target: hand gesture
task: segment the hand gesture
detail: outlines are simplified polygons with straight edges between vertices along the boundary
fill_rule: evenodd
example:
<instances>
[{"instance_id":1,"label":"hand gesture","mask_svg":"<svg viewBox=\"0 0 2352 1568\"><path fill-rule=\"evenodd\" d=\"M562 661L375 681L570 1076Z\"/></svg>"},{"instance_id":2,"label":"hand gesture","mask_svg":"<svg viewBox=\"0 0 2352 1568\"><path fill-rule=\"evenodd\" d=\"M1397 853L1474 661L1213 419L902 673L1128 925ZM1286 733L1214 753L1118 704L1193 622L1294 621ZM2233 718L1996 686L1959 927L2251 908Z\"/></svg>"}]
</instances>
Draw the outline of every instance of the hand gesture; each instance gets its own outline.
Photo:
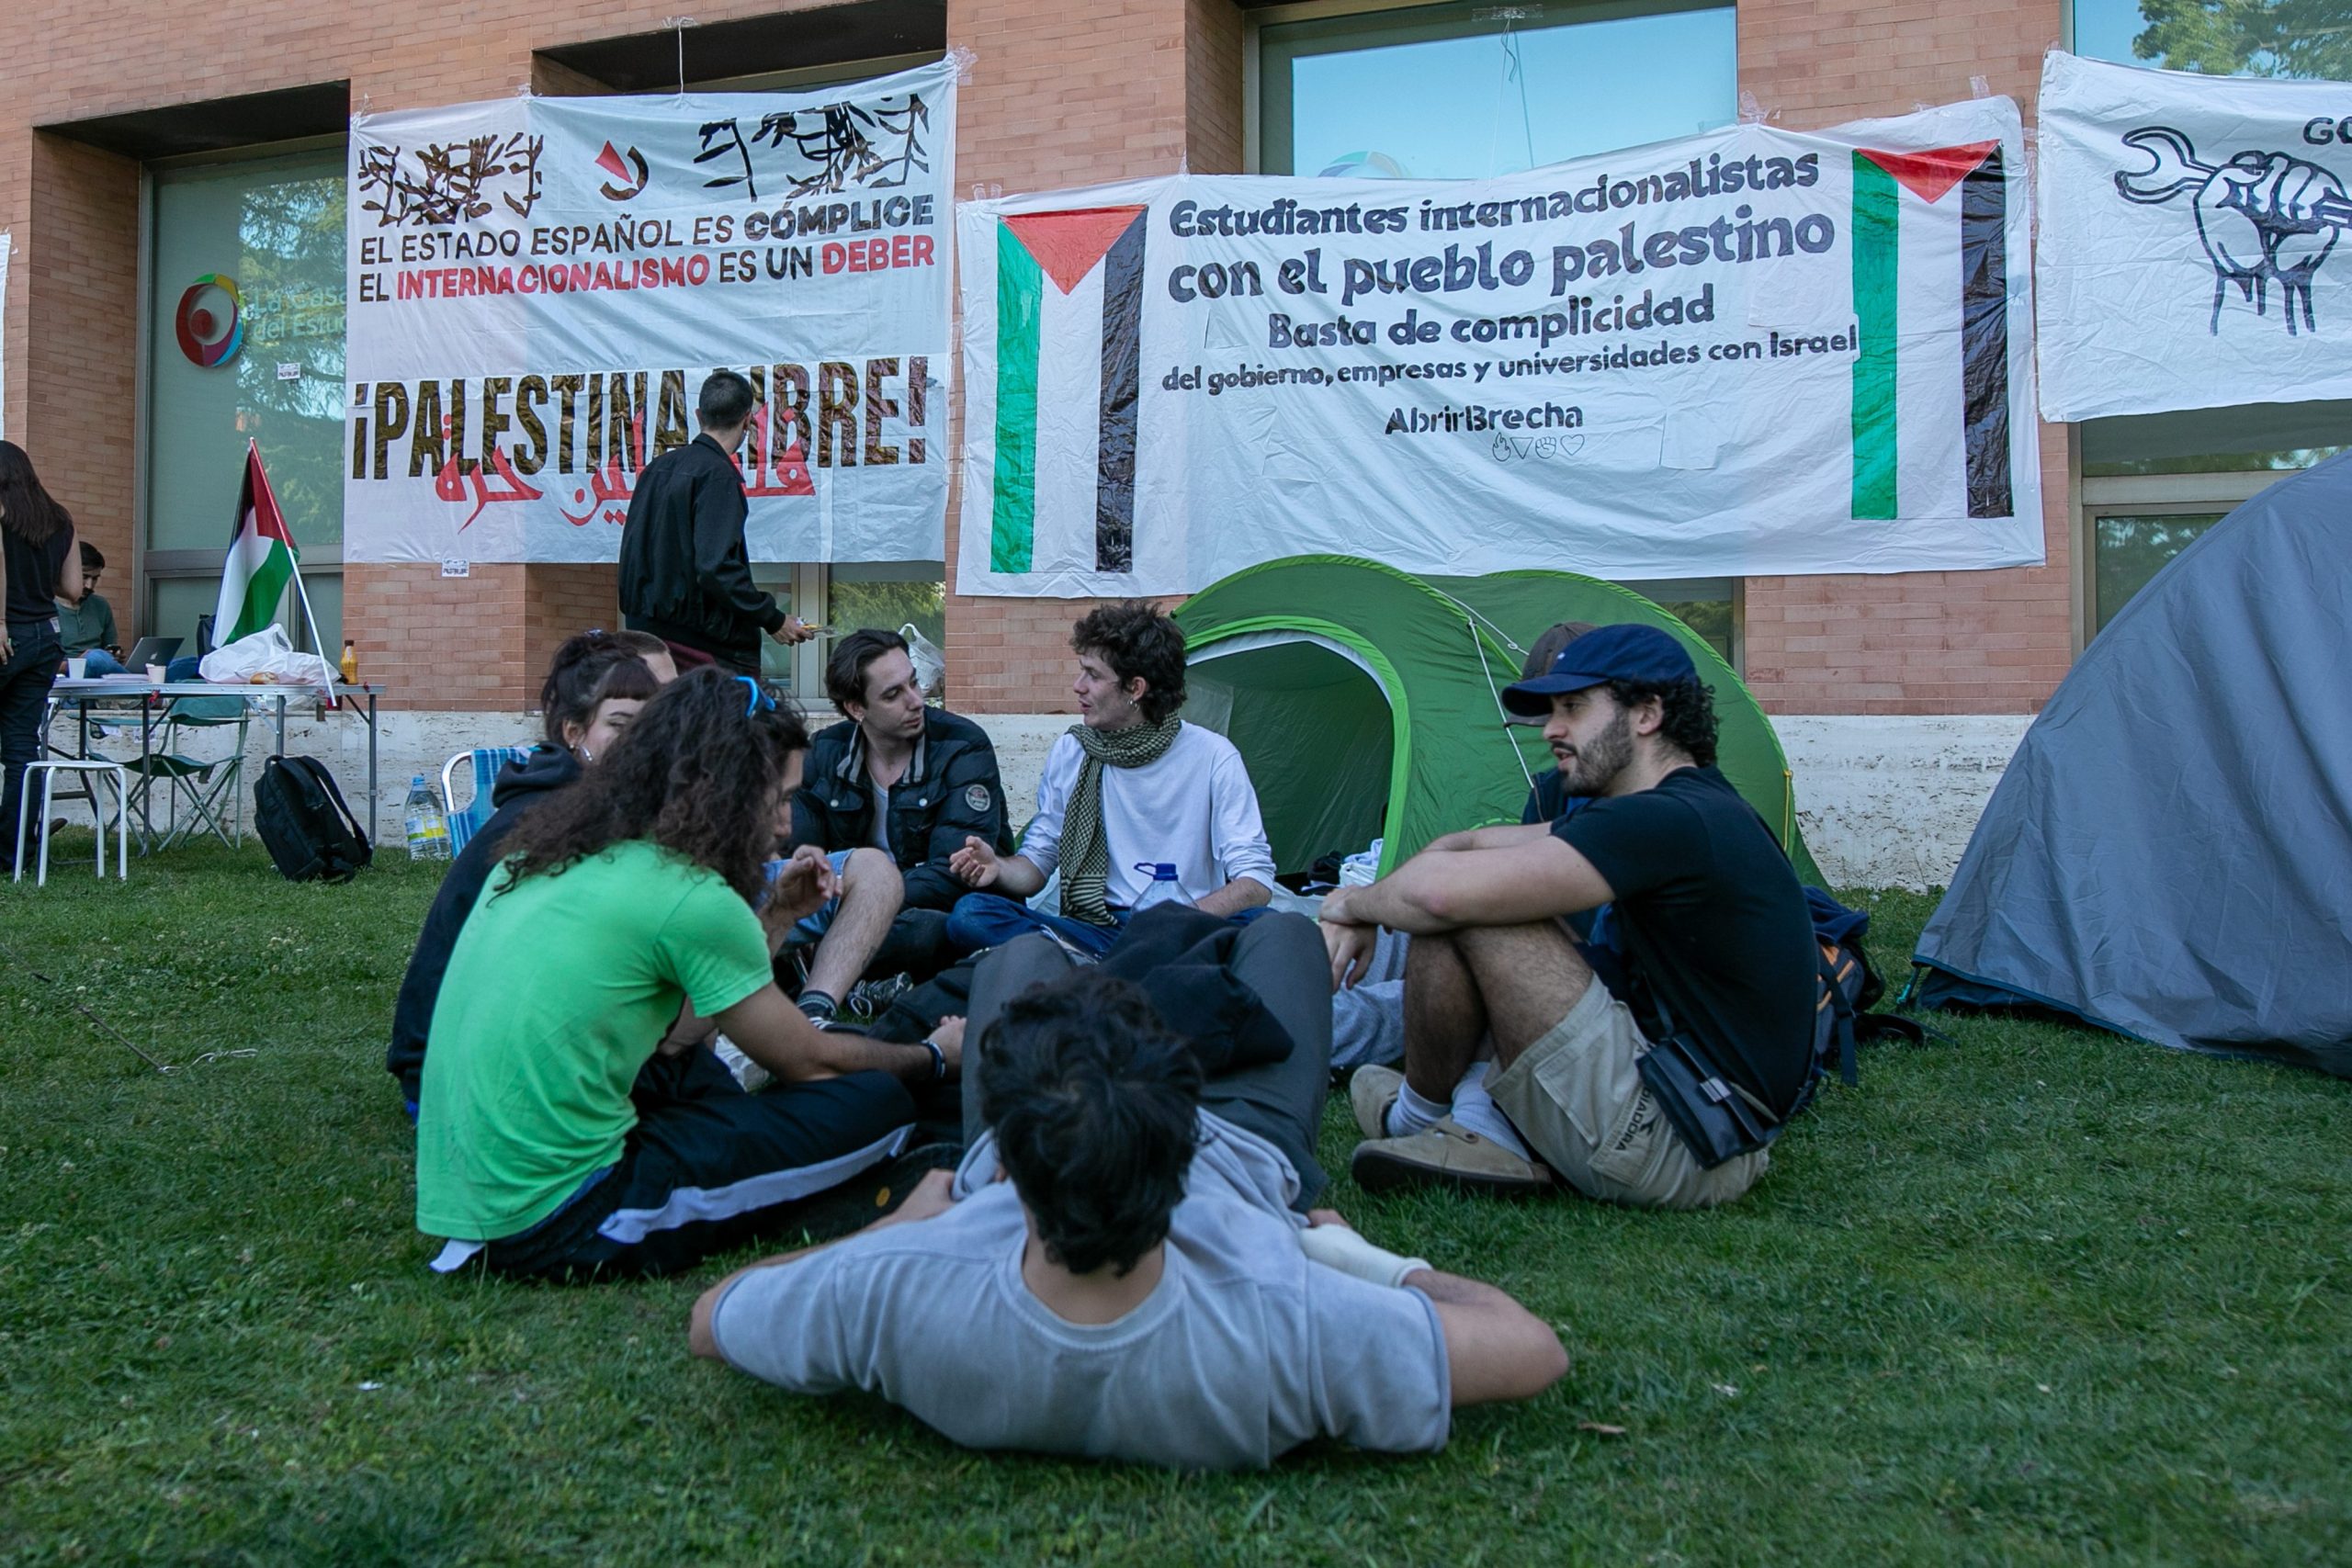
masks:
<instances>
[{"instance_id":1,"label":"hand gesture","mask_svg":"<svg viewBox=\"0 0 2352 1568\"><path fill-rule=\"evenodd\" d=\"M787 646L797 645L809 640L819 635L818 628L808 624L797 616L788 615L783 624L771 635L778 641Z\"/></svg>"},{"instance_id":2,"label":"hand gesture","mask_svg":"<svg viewBox=\"0 0 2352 1568\"><path fill-rule=\"evenodd\" d=\"M967 885L976 889L985 889L996 885L1001 872L1001 863L989 841L979 836L967 836L962 848L953 852L949 860L949 870Z\"/></svg>"},{"instance_id":3,"label":"hand gesture","mask_svg":"<svg viewBox=\"0 0 2352 1568\"><path fill-rule=\"evenodd\" d=\"M795 851L772 886L763 914L771 925L789 924L812 914L840 894L840 881L824 852L812 845L805 845Z\"/></svg>"},{"instance_id":4,"label":"hand gesture","mask_svg":"<svg viewBox=\"0 0 2352 1568\"><path fill-rule=\"evenodd\" d=\"M1352 988L1369 970L1374 954L1378 927L1356 922L1350 917L1347 888L1340 888L1327 896L1319 914L1319 925L1331 963L1331 979L1335 990Z\"/></svg>"}]
</instances>

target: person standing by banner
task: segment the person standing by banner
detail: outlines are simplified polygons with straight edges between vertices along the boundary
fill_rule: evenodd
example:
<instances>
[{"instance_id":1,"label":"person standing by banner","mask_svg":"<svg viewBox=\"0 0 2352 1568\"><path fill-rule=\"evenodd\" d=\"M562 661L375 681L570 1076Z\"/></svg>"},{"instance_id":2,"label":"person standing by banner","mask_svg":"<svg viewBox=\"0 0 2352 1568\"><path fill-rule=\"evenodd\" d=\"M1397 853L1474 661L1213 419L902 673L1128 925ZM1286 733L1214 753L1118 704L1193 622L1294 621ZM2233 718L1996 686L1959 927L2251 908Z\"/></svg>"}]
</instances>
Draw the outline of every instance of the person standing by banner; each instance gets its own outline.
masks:
<instances>
[{"instance_id":1,"label":"person standing by banner","mask_svg":"<svg viewBox=\"0 0 2352 1568\"><path fill-rule=\"evenodd\" d=\"M721 369L705 380L696 400L699 434L692 443L665 452L645 467L633 491L620 549L620 603L627 627L657 635L671 646L682 669L714 662L730 672L757 676L760 669L759 637L763 633L791 646L811 638L816 630L786 612L752 580L744 533L749 506L734 457L748 431L755 399L748 378Z\"/></svg>"},{"instance_id":2,"label":"person standing by banner","mask_svg":"<svg viewBox=\"0 0 2352 1568\"><path fill-rule=\"evenodd\" d=\"M12 868L17 849L16 829L26 767L39 755L40 718L62 660L56 603L78 605L83 598L81 578L65 567L75 556L75 531L71 514L47 493L22 447L0 440L0 598L5 598L5 629L0 629L0 764L5 766L5 791L0 793L0 864ZM36 820L28 834L23 852L34 853L48 823Z\"/></svg>"}]
</instances>

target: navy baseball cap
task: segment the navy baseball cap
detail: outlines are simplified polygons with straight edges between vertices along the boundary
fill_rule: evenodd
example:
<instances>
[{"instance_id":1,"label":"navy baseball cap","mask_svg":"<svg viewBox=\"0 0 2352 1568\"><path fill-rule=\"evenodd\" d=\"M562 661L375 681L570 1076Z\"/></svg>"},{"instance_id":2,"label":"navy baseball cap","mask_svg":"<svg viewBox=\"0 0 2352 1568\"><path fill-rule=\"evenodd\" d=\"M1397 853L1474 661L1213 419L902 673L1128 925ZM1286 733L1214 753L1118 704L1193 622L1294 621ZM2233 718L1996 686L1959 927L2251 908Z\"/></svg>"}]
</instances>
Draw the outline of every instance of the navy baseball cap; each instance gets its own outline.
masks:
<instances>
[{"instance_id":1,"label":"navy baseball cap","mask_svg":"<svg viewBox=\"0 0 2352 1568\"><path fill-rule=\"evenodd\" d=\"M1549 716L1552 697L1612 681L1660 683L1696 679L1697 671L1690 655L1673 637L1654 626L1637 624L1616 624L1598 627L1569 643L1555 659L1548 673L1507 686L1501 699L1508 711L1523 718Z\"/></svg>"}]
</instances>

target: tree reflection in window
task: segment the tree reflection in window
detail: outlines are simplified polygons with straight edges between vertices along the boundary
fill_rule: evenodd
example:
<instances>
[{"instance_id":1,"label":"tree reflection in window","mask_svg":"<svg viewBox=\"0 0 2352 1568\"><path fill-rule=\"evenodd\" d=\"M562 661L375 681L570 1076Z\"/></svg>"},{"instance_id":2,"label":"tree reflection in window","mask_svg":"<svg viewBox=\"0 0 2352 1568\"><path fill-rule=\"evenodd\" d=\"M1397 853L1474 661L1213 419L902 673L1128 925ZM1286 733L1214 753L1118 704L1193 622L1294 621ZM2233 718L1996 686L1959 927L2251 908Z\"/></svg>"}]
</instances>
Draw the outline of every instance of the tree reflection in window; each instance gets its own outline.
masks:
<instances>
[{"instance_id":1,"label":"tree reflection in window","mask_svg":"<svg viewBox=\"0 0 2352 1568\"><path fill-rule=\"evenodd\" d=\"M2222 517L2222 513L2101 516L2096 518L2094 545L2096 630L2101 630L2125 604L2165 566Z\"/></svg>"},{"instance_id":2,"label":"tree reflection in window","mask_svg":"<svg viewBox=\"0 0 2352 1568\"><path fill-rule=\"evenodd\" d=\"M238 277L244 303L245 346L237 362L237 436L259 439L274 491L300 546L332 543L341 538L343 515L342 442L345 387L345 180L339 175L254 183L243 192L238 235L243 253ZM281 380L280 366L299 367L299 376Z\"/></svg>"}]
</instances>

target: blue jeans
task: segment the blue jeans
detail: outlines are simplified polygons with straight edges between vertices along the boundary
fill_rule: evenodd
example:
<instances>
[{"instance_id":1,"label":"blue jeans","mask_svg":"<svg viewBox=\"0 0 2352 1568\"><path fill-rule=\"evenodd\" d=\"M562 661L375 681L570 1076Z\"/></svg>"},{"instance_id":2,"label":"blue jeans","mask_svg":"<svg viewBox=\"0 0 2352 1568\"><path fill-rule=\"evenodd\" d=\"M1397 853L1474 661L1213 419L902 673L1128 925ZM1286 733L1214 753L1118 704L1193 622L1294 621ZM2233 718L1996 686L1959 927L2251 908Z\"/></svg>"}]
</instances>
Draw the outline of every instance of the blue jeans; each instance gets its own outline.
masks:
<instances>
[{"instance_id":1,"label":"blue jeans","mask_svg":"<svg viewBox=\"0 0 2352 1568\"><path fill-rule=\"evenodd\" d=\"M99 677L126 673L126 667L104 648L91 648L85 653L85 674L89 677Z\"/></svg>"},{"instance_id":2,"label":"blue jeans","mask_svg":"<svg viewBox=\"0 0 2352 1568\"><path fill-rule=\"evenodd\" d=\"M1102 926L1029 908L1025 904L990 893L973 893L959 898L948 917L945 938L951 950L960 954L1001 946L1021 936L1044 930L1061 937L1080 951L1096 956L1107 953L1123 931L1130 911L1119 906L1109 908L1114 924Z\"/></svg>"}]
</instances>

